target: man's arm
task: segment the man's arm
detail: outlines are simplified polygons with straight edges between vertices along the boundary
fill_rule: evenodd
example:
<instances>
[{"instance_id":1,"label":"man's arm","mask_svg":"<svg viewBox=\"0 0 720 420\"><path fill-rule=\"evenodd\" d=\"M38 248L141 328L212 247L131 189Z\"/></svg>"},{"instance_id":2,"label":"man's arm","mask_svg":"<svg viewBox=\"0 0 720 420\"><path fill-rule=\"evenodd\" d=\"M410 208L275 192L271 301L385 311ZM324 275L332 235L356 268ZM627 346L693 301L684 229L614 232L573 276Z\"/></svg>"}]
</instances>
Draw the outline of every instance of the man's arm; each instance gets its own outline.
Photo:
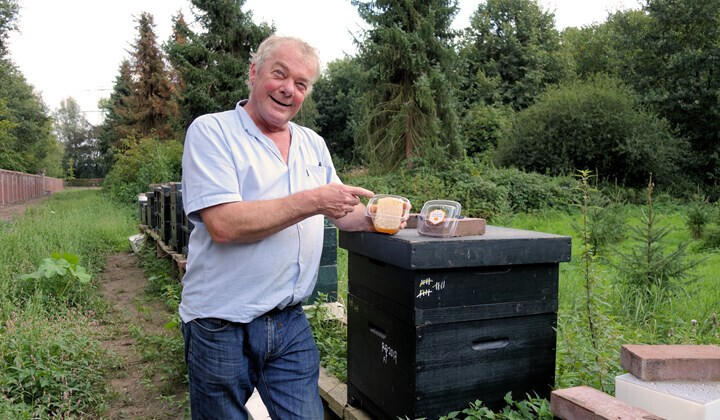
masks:
<instances>
[{"instance_id":1,"label":"man's arm","mask_svg":"<svg viewBox=\"0 0 720 420\"><path fill-rule=\"evenodd\" d=\"M358 211L356 206L361 206L358 196L373 197L372 192L362 188L337 184L330 184L277 199L226 203L200 210L201 217L214 242L221 243L245 243L257 241L278 232L311 216L322 214L331 219L340 220ZM364 207L361 212L364 218Z\"/></svg>"}]
</instances>

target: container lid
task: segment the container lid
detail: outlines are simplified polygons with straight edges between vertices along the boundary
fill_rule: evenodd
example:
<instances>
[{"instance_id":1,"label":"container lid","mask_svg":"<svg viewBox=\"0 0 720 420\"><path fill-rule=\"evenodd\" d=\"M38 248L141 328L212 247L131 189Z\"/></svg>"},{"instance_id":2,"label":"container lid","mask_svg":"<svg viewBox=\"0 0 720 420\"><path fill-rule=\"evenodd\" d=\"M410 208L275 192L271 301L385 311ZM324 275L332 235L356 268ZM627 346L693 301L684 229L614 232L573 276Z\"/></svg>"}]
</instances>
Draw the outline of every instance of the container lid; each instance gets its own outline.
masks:
<instances>
[{"instance_id":1,"label":"container lid","mask_svg":"<svg viewBox=\"0 0 720 420\"><path fill-rule=\"evenodd\" d=\"M410 202L407 198L401 196L388 194L377 194L370 199L366 208L366 216L370 217L373 221L375 228L378 232L394 234L399 231L403 220L407 219L411 207Z\"/></svg>"},{"instance_id":2,"label":"container lid","mask_svg":"<svg viewBox=\"0 0 720 420\"><path fill-rule=\"evenodd\" d=\"M443 237L451 237L454 235L461 212L461 204L455 201L447 200L430 200L425 203L418 217L418 233L428 236Z\"/></svg>"}]
</instances>

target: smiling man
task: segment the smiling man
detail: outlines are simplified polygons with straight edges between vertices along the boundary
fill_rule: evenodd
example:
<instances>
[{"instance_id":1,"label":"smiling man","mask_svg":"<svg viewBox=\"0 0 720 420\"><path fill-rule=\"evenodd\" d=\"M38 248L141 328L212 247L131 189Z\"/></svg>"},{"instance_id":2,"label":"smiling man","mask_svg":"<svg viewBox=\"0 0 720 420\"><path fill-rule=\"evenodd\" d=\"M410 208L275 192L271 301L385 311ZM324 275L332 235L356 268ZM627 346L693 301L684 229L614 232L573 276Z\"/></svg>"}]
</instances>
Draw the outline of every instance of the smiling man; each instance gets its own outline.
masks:
<instances>
[{"instance_id":1,"label":"smiling man","mask_svg":"<svg viewBox=\"0 0 720 420\"><path fill-rule=\"evenodd\" d=\"M343 185L338 178L324 140L313 131L289 121L297 114L319 75L318 53L305 42L295 38L272 36L262 43L252 58L248 81L251 98L239 102L234 110L201 116L188 128L183 159L183 206L195 228L190 237L188 258L180 308L189 378L192 418L245 419L247 415L244 407L254 388L258 390L273 419L323 419L323 412L318 390L319 355L301 305L314 288L323 242L323 216L327 217L341 229L354 231L374 229L358 197L372 197L373 193L362 188Z\"/></svg>"}]
</instances>

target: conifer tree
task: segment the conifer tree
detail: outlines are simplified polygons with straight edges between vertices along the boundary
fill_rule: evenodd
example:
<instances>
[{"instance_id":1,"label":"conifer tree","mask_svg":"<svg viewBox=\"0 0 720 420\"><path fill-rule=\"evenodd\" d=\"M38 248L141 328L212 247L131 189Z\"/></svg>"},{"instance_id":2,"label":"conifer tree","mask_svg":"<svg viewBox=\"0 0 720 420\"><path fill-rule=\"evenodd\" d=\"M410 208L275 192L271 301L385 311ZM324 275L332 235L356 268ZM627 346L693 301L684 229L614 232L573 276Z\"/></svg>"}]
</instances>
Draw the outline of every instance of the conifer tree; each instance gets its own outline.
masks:
<instances>
[{"instance_id":1,"label":"conifer tree","mask_svg":"<svg viewBox=\"0 0 720 420\"><path fill-rule=\"evenodd\" d=\"M458 132L457 108L453 79L456 72L453 68L454 54L451 43L455 34L449 27L457 10L456 0L425 0L412 2L395 0L352 0L361 17L371 26L359 47L359 59L366 72L365 94L362 103L362 115L356 139L360 144L373 171L384 171L394 168L404 159L415 156L442 158L462 155Z\"/></svg>"},{"instance_id":2,"label":"conifer tree","mask_svg":"<svg viewBox=\"0 0 720 420\"><path fill-rule=\"evenodd\" d=\"M261 41L274 32L274 28L265 24L257 25L252 21L252 13L240 10L245 0L192 0L196 22L202 26L203 32L195 33L188 28L180 15L175 20L175 32L165 47L171 62L185 86L179 99L180 119L184 127L188 126L195 118L203 114L232 109L238 101L248 97L249 92L246 84L251 52L255 50Z\"/></svg>"},{"instance_id":3,"label":"conifer tree","mask_svg":"<svg viewBox=\"0 0 720 420\"><path fill-rule=\"evenodd\" d=\"M123 60L120 66L118 75L116 77L112 92L109 99L101 101L99 107L105 112L105 117L102 125L100 126L98 138L98 147L103 158L105 171L112 165L113 148L120 148L120 140L130 137L132 124L130 117L129 103L133 90L132 72L129 60Z\"/></svg>"},{"instance_id":4,"label":"conifer tree","mask_svg":"<svg viewBox=\"0 0 720 420\"><path fill-rule=\"evenodd\" d=\"M141 137L153 136L159 139L168 139L175 135L170 123L177 111L176 105L172 100L173 88L163 58L162 52L158 45L154 31L154 23L152 15L143 12L138 20L138 28L139 32L132 55L132 70L135 77L131 96L128 99L128 118L131 122L130 131Z\"/></svg>"}]
</instances>

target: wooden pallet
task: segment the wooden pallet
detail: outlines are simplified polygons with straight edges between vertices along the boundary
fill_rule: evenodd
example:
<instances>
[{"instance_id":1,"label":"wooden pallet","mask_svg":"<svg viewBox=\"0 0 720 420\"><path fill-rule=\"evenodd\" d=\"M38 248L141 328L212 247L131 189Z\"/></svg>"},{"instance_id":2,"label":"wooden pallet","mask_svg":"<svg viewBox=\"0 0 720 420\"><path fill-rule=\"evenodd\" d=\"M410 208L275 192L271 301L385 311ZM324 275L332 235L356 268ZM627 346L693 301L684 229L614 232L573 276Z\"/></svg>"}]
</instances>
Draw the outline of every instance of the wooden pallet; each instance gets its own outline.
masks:
<instances>
[{"instance_id":1,"label":"wooden pallet","mask_svg":"<svg viewBox=\"0 0 720 420\"><path fill-rule=\"evenodd\" d=\"M157 233L150 226L140 224L140 230L154 240L156 245L156 254L158 258L171 258L174 272L178 276L178 280L181 280L184 275L186 266L186 260L185 256L163 242Z\"/></svg>"}]
</instances>

